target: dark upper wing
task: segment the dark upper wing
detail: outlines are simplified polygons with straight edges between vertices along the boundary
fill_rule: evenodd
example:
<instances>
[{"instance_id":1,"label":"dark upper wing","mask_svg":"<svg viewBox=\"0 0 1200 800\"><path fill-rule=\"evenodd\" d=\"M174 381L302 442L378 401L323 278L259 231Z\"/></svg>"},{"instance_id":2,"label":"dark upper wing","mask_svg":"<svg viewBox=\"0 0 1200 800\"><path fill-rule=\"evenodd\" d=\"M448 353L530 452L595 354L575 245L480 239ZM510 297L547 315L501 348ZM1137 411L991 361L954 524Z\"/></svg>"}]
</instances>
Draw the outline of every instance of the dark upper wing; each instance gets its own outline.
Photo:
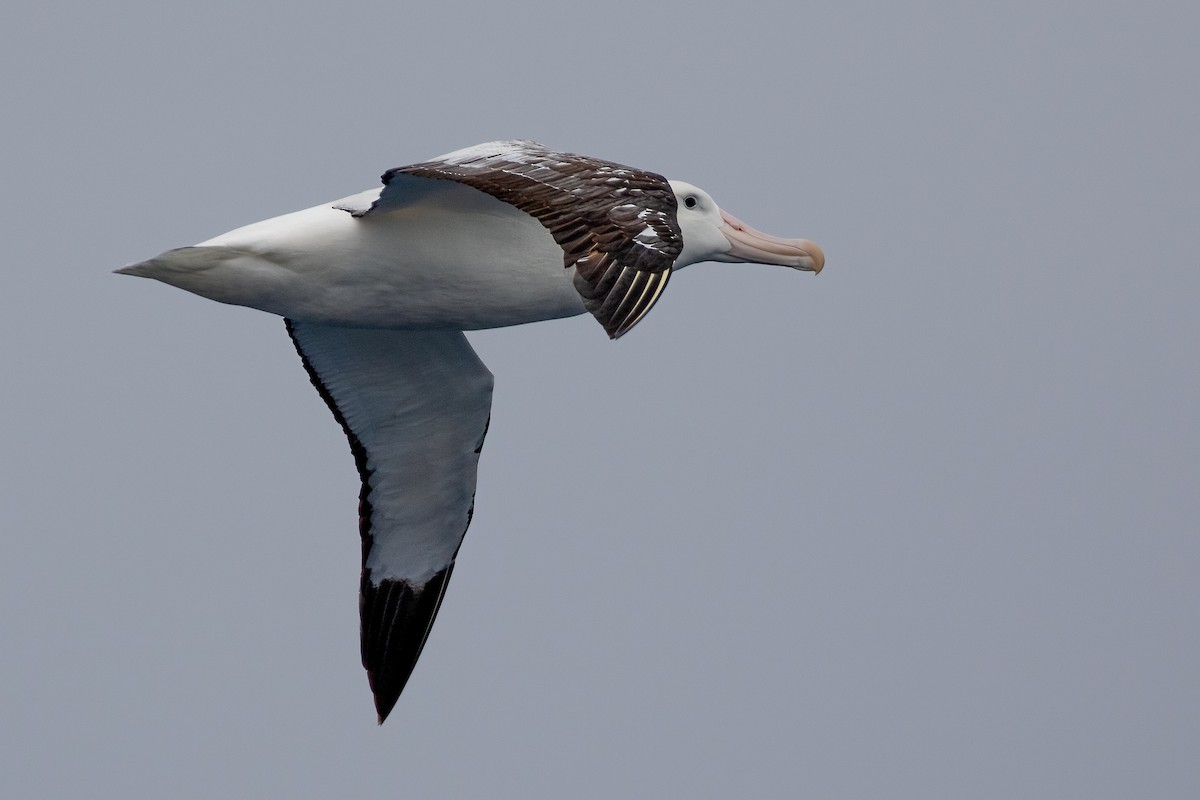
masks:
<instances>
[{"instance_id":1,"label":"dark upper wing","mask_svg":"<svg viewBox=\"0 0 1200 800\"><path fill-rule=\"evenodd\" d=\"M345 327L288 320L286 325L312 381L346 432L362 481L359 510L363 555L360 603L362 656L381 723L395 704L416 663L438 611L459 548L472 515L478 460L490 414L492 377L460 331L407 331Z\"/></svg>"},{"instance_id":2,"label":"dark upper wing","mask_svg":"<svg viewBox=\"0 0 1200 800\"><path fill-rule=\"evenodd\" d=\"M515 140L488 143L452 153L427 162L392 169L383 175L384 190L372 208L388 207L394 183L397 195L405 194L404 181L395 180L403 175L456 181L487 193L538 218L564 250L564 265L576 269L575 284L587 307L613 339L623 334L642 318L658 298L670 277L672 265L684 247L676 217L677 203L669 183L661 175L594 158L551 150L535 142Z\"/></svg>"}]
</instances>

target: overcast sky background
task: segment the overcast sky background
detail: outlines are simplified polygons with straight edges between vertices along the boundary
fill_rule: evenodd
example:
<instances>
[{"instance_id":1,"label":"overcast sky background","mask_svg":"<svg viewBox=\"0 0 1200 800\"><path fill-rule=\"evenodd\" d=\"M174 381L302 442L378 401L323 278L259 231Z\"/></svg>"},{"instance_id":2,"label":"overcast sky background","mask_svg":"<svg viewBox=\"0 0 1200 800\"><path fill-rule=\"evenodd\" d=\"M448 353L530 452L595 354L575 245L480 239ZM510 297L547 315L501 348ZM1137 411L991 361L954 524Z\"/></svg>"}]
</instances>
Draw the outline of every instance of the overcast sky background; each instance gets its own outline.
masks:
<instances>
[{"instance_id":1,"label":"overcast sky background","mask_svg":"<svg viewBox=\"0 0 1200 800\"><path fill-rule=\"evenodd\" d=\"M208 3L118 2L14 5L0 33L4 265L0 307L0 487L0 795L7 797L435 797L1194 798L1200 795L1200 277L1196 241L1200 220L1200 12L1193 3L908 3L696 4ZM819 241L829 260L820 277L765 266L697 265L682 273L635 332L614 343L586 316L471 336L497 380L492 424L480 471L476 513L436 628L390 722L378 729L357 648L357 478L345 439L309 382L279 320L109 270L241 225L373 187L382 171L487 139L523 137L689 179L756 228Z\"/></svg>"}]
</instances>

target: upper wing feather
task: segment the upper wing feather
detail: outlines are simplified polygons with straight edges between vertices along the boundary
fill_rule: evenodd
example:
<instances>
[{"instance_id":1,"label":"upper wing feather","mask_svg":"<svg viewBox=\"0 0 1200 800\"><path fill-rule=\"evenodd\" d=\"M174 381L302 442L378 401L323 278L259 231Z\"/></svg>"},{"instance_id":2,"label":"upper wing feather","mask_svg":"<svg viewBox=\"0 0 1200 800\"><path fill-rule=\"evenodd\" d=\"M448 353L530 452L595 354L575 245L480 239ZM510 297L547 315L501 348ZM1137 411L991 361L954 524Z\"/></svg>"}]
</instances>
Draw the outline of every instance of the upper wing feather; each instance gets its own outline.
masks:
<instances>
[{"instance_id":1,"label":"upper wing feather","mask_svg":"<svg viewBox=\"0 0 1200 800\"><path fill-rule=\"evenodd\" d=\"M409 187L394 178L404 175L456 181L491 195L538 218L564 250L564 265L576 269L575 284L586 306L613 339L623 334L642 318L659 297L684 246L676 217L678 203L667 180L661 175L590 157L554 151L531 141L515 140L490 143L460 150L427 162L392 169L383 175L385 189L369 209L347 209L360 214L401 201Z\"/></svg>"}]
</instances>

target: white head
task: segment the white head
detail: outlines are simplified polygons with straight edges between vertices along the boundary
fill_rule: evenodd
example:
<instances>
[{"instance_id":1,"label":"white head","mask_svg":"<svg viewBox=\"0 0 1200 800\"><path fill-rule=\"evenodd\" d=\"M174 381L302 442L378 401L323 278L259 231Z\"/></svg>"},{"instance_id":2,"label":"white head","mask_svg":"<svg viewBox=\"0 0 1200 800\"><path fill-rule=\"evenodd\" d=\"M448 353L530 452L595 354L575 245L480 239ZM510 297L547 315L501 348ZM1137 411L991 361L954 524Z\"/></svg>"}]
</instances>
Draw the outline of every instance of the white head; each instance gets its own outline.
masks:
<instances>
[{"instance_id":1,"label":"white head","mask_svg":"<svg viewBox=\"0 0 1200 800\"><path fill-rule=\"evenodd\" d=\"M747 262L773 264L818 273L824 265L824 254L819 246L807 239L789 239L772 236L753 229L719 208L708 193L686 182L669 180L678 204L677 218L683 237L683 249L673 266L673 270L702 261Z\"/></svg>"}]
</instances>

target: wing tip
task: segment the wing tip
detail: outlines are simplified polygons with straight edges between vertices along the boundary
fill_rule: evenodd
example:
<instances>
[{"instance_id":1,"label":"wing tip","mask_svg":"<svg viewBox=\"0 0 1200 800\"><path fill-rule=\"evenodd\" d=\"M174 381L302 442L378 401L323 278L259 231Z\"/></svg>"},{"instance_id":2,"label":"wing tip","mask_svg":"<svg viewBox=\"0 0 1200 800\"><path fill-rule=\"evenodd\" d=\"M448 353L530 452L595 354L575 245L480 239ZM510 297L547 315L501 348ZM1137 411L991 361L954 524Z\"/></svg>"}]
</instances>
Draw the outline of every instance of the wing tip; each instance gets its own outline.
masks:
<instances>
[{"instance_id":1,"label":"wing tip","mask_svg":"<svg viewBox=\"0 0 1200 800\"><path fill-rule=\"evenodd\" d=\"M377 725L382 726L397 703L399 698L398 692L393 695L374 694L375 707L377 712Z\"/></svg>"},{"instance_id":2,"label":"wing tip","mask_svg":"<svg viewBox=\"0 0 1200 800\"><path fill-rule=\"evenodd\" d=\"M362 661L367 673L380 726L387 719L397 703L418 661L440 607L453 566L453 561L418 587L405 580L384 579L375 585L365 573L360 597Z\"/></svg>"}]
</instances>

